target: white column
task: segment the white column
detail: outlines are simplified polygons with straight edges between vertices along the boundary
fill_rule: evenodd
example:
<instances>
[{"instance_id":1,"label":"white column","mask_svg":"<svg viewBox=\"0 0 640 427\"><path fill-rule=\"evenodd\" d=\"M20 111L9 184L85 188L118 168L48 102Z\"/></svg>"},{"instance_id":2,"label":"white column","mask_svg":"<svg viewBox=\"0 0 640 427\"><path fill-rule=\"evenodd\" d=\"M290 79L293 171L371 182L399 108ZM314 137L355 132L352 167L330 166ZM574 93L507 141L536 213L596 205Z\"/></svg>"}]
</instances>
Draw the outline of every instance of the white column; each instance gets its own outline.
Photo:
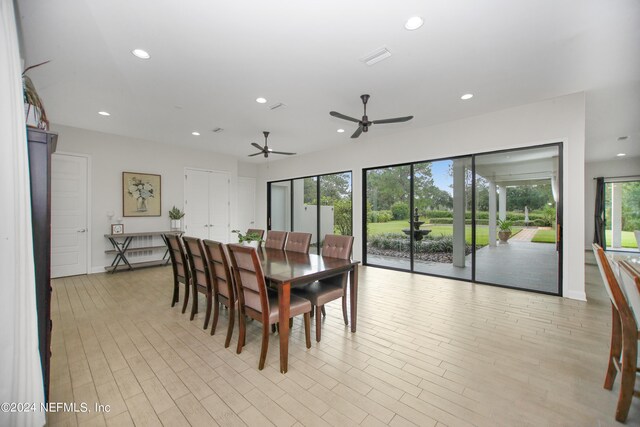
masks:
<instances>
[{"instance_id":1,"label":"white column","mask_svg":"<svg viewBox=\"0 0 640 427\"><path fill-rule=\"evenodd\" d=\"M611 247L615 248L619 248L623 245L621 244L622 236L622 183L612 183L611 200L612 200L611 213L612 240L610 243Z\"/></svg>"},{"instance_id":2,"label":"white column","mask_svg":"<svg viewBox=\"0 0 640 427\"><path fill-rule=\"evenodd\" d=\"M498 206L499 214L499 219L503 221L506 220L506 205L507 207L506 199L506 195L507 191L506 186L502 185L498 185L500 186L497 186L499 194Z\"/></svg>"},{"instance_id":3,"label":"white column","mask_svg":"<svg viewBox=\"0 0 640 427\"><path fill-rule=\"evenodd\" d=\"M496 213L497 209L496 196L496 185L493 181L489 181L489 240L489 246L496 246L496 235L497 228Z\"/></svg>"},{"instance_id":4,"label":"white column","mask_svg":"<svg viewBox=\"0 0 640 427\"><path fill-rule=\"evenodd\" d=\"M465 207L465 164L463 160L457 159L453 161L453 265L457 267L465 267Z\"/></svg>"}]
</instances>

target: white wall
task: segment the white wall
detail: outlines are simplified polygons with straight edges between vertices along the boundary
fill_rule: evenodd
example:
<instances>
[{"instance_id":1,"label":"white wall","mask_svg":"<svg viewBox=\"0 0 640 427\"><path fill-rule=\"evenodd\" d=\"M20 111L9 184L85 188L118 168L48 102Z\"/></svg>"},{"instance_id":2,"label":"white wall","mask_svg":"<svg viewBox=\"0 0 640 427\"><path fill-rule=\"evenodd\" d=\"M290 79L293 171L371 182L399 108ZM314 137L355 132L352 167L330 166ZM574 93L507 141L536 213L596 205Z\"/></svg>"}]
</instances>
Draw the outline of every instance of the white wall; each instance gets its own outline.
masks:
<instances>
[{"instance_id":1,"label":"white wall","mask_svg":"<svg viewBox=\"0 0 640 427\"><path fill-rule=\"evenodd\" d=\"M265 227L266 209L266 181L349 170L353 171L354 258L362 259L362 168L412 161L434 159L458 155L529 146L552 142L563 141L564 200L563 289L564 296L577 299L586 299L584 288L584 174L585 128L585 100L583 92L545 101L428 127L403 130L401 125L395 125L399 132L387 137L377 137L375 126L356 143L348 138L349 132L345 132L344 146L272 162L270 169L261 164L259 171L257 197L258 227Z\"/></svg>"},{"instance_id":2,"label":"white wall","mask_svg":"<svg viewBox=\"0 0 640 427\"><path fill-rule=\"evenodd\" d=\"M58 125L54 125L52 130L59 133L57 152L63 152L87 154L91 156L90 218L91 272L104 272L104 266L111 263L113 257L103 252L111 247L103 235L109 232L112 221L107 217L107 212L113 211L116 217L122 217L122 172L127 171L160 174L162 186L161 203L162 215L158 217L131 217L123 218L126 232L162 231L169 229L168 211L174 205L182 209L184 197L184 168L189 167L229 172L231 177L231 229L237 228L234 221L237 204L237 192L238 160L232 157L211 152L189 149L142 140ZM255 175L250 164L245 164L242 171L246 175Z\"/></svg>"},{"instance_id":3,"label":"white wall","mask_svg":"<svg viewBox=\"0 0 640 427\"><path fill-rule=\"evenodd\" d=\"M640 156L633 158L616 158L611 160L596 162L590 162L585 164L585 237L584 243L585 249L591 250L591 243L593 242L594 230L594 218L595 204L596 186L595 177L615 177L640 175Z\"/></svg>"}]
</instances>

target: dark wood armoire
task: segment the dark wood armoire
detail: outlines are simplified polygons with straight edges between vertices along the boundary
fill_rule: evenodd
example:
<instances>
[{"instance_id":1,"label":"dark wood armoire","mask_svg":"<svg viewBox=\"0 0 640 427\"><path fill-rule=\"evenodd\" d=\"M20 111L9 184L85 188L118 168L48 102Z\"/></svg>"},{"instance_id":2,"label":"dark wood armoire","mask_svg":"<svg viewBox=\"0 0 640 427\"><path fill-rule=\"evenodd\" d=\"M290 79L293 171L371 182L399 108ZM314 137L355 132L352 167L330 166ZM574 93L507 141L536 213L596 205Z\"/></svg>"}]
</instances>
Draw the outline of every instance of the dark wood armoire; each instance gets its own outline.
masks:
<instances>
[{"instance_id":1,"label":"dark wood armoire","mask_svg":"<svg viewBox=\"0 0 640 427\"><path fill-rule=\"evenodd\" d=\"M40 356L42 366L45 400L48 401L49 395L50 349L52 325L50 311L51 290L50 277L51 237L51 157L56 148L57 140L57 134L33 128L27 128L27 134L29 162L34 256L35 266L37 317Z\"/></svg>"}]
</instances>

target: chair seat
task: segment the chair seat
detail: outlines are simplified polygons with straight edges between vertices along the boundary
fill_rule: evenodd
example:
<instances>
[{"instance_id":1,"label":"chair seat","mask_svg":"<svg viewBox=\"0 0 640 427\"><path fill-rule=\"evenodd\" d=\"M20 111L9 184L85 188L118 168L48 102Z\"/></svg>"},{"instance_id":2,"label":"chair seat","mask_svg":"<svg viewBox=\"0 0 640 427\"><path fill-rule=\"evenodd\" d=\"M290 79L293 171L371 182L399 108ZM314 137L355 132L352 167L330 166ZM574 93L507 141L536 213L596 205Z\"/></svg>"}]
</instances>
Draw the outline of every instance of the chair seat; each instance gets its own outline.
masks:
<instances>
[{"instance_id":1,"label":"chair seat","mask_svg":"<svg viewBox=\"0 0 640 427\"><path fill-rule=\"evenodd\" d=\"M309 300L302 298L292 294L290 297L290 317L294 317L298 315L306 313L311 311L311 304ZM270 310L269 317L269 321L271 324L279 322L279 313L278 294L274 292L268 292L269 302L269 306Z\"/></svg>"},{"instance_id":2,"label":"chair seat","mask_svg":"<svg viewBox=\"0 0 640 427\"><path fill-rule=\"evenodd\" d=\"M313 306L321 306L331 301L341 298L344 294L342 286L334 284L318 281L302 287L296 288L291 291L295 296L303 298L310 301Z\"/></svg>"}]
</instances>

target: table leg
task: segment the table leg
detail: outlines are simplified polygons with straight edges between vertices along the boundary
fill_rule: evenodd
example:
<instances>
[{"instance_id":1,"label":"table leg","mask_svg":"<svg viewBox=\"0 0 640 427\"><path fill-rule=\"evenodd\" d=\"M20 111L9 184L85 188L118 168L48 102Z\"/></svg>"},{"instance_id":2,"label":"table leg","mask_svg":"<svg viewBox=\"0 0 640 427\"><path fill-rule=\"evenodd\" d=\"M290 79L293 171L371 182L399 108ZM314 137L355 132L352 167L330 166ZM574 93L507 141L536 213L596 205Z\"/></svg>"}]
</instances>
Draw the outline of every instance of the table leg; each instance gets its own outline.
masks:
<instances>
[{"instance_id":1,"label":"table leg","mask_svg":"<svg viewBox=\"0 0 640 427\"><path fill-rule=\"evenodd\" d=\"M279 316L279 330L280 352L280 373L286 373L288 369L288 354L289 332L290 299L290 282L286 282L278 285Z\"/></svg>"},{"instance_id":2,"label":"table leg","mask_svg":"<svg viewBox=\"0 0 640 427\"><path fill-rule=\"evenodd\" d=\"M349 294L350 304L351 326L351 331L356 333L357 314L357 310L358 276L358 265L354 265L350 275L350 290Z\"/></svg>"}]
</instances>

